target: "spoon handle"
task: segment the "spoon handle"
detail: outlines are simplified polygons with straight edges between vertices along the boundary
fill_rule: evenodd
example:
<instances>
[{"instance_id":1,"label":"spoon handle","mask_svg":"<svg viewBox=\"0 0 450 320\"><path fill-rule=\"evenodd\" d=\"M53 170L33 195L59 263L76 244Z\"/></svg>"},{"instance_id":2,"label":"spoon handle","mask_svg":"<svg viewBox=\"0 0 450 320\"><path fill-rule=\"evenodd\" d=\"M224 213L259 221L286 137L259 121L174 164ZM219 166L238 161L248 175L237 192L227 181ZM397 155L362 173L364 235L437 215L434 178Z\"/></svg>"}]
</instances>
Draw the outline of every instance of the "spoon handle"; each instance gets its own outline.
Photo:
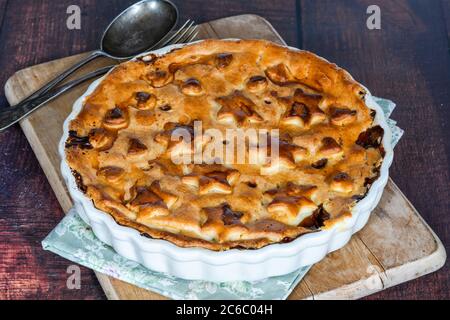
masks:
<instances>
[{"instance_id":1,"label":"spoon handle","mask_svg":"<svg viewBox=\"0 0 450 320\"><path fill-rule=\"evenodd\" d=\"M115 66L107 66L90 73L68 83L60 87L53 91L46 93L28 101L23 101L18 104L12 108L4 108L0 110L0 132L1 132L18 122L39 108L43 105L83 82L104 74L110 70Z\"/></svg>"},{"instance_id":2,"label":"spoon handle","mask_svg":"<svg viewBox=\"0 0 450 320\"><path fill-rule=\"evenodd\" d=\"M86 57L65 71L49 82L41 88L36 91L28 97L21 102L23 103L28 102L47 93L53 88L64 80L74 72L86 64L99 57L104 56L104 53L101 51L94 51Z\"/></svg>"}]
</instances>

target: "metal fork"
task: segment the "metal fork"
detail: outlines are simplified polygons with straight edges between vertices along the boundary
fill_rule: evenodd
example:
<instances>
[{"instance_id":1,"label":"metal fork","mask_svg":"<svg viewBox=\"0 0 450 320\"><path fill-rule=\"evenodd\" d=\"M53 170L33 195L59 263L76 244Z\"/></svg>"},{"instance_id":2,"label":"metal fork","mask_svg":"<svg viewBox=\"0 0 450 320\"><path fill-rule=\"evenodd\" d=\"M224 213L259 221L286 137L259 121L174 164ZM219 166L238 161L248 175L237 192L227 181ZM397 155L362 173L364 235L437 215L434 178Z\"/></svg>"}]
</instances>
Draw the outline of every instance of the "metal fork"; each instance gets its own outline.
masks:
<instances>
[{"instance_id":1,"label":"metal fork","mask_svg":"<svg viewBox=\"0 0 450 320\"><path fill-rule=\"evenodd\" d=\"M16 123L20 121L44 105L62 94L84 82L102 75L110 71L116 65L110 65L96 70L53 90L40 96L30 99L26 99L14 106L0 110L0 133ZM155 46L154 50L170 45L192 42L198 35L198 26L194 25L195 21L188 20L178 31L162 40Z\"/></svg>"},{"instance_id":2,"label":"metal fork","mask_svg":"<svg viewBox=\"0 0 450 320\"><path fill-rule=\"evenodd\" d=\"M156 46L157 48L161 48L171 44L176 44L190 42L195 39L198 34L198 26L193 24L196 22L189 19L183 25L178 31L172 34L169 34L160 41Z\"/></svg>"}]
</instances>

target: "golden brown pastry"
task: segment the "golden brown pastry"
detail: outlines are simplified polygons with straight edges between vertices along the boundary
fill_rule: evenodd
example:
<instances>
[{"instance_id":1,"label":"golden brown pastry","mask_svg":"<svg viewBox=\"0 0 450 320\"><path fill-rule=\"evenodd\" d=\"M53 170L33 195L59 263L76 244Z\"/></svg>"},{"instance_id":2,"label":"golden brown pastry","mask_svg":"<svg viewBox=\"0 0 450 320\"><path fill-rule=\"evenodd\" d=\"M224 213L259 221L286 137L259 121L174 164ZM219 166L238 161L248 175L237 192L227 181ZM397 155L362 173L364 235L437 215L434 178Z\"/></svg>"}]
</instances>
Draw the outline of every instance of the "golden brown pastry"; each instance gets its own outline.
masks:
<instances>
[{"instance_id":1,"label":"golden brown pastry","mask_svg":"<svg viewBox=\"0 0 450 320\"><path fill-rule=\"evenodd\" d=\"M82 110L70 125L70 134L66 144L67 159L81 191L91 198L96 207L111 215L119 224L136 229L148 237L168 240L182 247L202 247L214 250L226 250L232 248L259 248L269 244L290 241L304 234L332 226L337 221L349 216L355 203L363 198L378 175L384 152L381 143L383 128L373 125L374 113L364 102L366 91L345 71L310 52L293 50L262 40L233 41L207 40L158 56L152 55L121 64L108 75L85 101ZM181 127L193 137L195 121L201 121L203 130L213 128L223 132L231 128L279 129L279 160L254 164L213 164L207 163L175 164L170 157L180 154L194 155L205 148L213 139L188 143L170 140L171 134ZM231 142L223 141L224 148Z\"/></svg>"}]
</instances>

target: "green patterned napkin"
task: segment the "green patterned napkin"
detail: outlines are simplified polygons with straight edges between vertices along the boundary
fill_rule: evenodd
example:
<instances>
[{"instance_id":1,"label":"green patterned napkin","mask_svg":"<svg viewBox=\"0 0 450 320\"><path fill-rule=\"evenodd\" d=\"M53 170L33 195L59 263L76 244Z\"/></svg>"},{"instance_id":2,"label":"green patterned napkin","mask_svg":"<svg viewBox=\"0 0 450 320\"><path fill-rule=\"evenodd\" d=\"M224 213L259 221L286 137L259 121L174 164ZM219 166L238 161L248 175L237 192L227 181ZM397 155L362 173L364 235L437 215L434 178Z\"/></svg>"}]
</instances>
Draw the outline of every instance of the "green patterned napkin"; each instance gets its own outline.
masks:
<instances>
[{"instance_id":1,"label":"green patterned napkin","mask_svg":"<svg viewBox=\"0 0 450 320\"><path fill-rule=\"evenodd\" d=\"M135 262L118 255L112 248L97 239L90 227L80 218L73 209L46 238L42 243L43 248L53 252L67 259L102 273L173 299L235 300L239 299L248 300L254 300L258 299L269 300L286 299L311 267L304 267L290 274L254 282L241 281L218 283L203 281L190 281L176 278L169 275L152 271ZM373 98L382 107L393 133L393 146L397 143L403 134L403 130L397 127L395 121L389 118L396 105L392 101L378 98Z\"/></svg>"},{"instance_id":2,"label":"green patterned napkin","mask_svg":"<svg viewBox=\"0 0 450 320\"><path fill-rule=\"evenodd\" d=\"M396 106L396 105L393 101L386 99L375 97L373 97L373 98L377 104L381 107L385 115L388 124L392 132L392 147L394 148L404 134L404 130L398 127L396 121L391 119L390 118L391 115Z\"/></svg>"}]
</instances>

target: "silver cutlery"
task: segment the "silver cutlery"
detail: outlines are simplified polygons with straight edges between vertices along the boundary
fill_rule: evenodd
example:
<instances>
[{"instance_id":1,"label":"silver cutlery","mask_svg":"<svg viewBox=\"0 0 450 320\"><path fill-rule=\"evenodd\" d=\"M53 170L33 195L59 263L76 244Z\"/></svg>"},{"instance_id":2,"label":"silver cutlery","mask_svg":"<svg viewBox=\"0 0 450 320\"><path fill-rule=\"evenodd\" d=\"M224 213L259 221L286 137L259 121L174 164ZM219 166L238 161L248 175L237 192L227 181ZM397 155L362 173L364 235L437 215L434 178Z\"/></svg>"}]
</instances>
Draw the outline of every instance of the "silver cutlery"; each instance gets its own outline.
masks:
<instances>
[{"instance_id":1,"label":"silver cutlery","mask_svg":"<svg viewBox=\"0 0 450 320\"><path fill-rule=\"evenodd\" d=\"M53 89L74 72L88 63L99 57L109 57L119 61L124 61L144 52L158 49L168 45L189 42L196 38L198 32L194 21L187 20L177 32L171 32L178 22L178 11L175 5L168 0L143 0L129 7L116 17L106 29L100 43L100 50L94 51L85 58L52 80L18 104L7 109L0 110L0 132L21 120L40 107L65 92L85 81L92 79L108 72L113 66L106 67L87 74L56 89Z\"/></svg>"},{"instance_id":2,"label":"silver cutlery","mask_svg":"<svg viewBox=\"0 0 450 320\"><path fill-rule=\"evenodd\" d=\"M31 99L27 99L12 107L0 110L0 132L1 132L23 119L42 106L76 86L84 82L102 75L111 70L115 66L107 66L89 73L62 86L50 91L46 91L36 97ZM161 48L164 46L192 42L198 36L198 26L194 25L194 21L188 20L179 30L171 35L154 47L154 49Z\"/></svg>"},{"instance_id":3,"label":"silver cutlery","mask_svg":"<svg viewBox=\"0 0 450 320\"><path fill-rule=\"evenodd\" d=\"M75 71L91 61L100 57L109 57L120 61L129 59L141 53L154 49L174 28L178 21L178 11L175 5L167 0L143 0L133 5L126 9L115 18L105 30L101 39L100 45L100 49L93 52L85 58L42 87L24 100L27 101L37 97L47 92L60 83Z\"/></svg>"},{"instance_id":4,"label":"silver cutlery","mask_svg":"<svg viewBox=\"0 0 450 320\"><path fill-rule=\"evenodd\" d=\"M29 101L24 102L19 104L12 108L6 108L1 110L0 115L0 131L2 131L26 117L35 110L41 106L47 103L57 97L61 95L70 89L90 79L97 77L106 73L115 66L107 66L85 75L62 86L53 91L45 93Z\"/></svg>"}]
</instances>

